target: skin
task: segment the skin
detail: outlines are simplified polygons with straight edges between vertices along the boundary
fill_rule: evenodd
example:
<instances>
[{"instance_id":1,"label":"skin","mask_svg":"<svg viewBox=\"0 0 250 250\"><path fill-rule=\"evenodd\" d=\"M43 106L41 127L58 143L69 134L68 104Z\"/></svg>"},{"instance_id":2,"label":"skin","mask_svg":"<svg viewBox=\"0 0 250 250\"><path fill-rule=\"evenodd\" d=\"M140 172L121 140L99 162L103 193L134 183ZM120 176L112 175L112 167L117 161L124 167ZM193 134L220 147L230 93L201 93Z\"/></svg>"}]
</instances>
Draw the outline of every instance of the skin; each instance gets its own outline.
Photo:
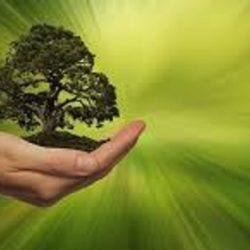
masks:
<instances>
[{"instance_id":1,"label":"skin","mask_svg":"<svg viewBox=\"0 0 250 250\"><path fill-rule=\"evenodd\" d=\"M76 150L55 148L47 148L32 144L13 135L4 133L0 133L0 194L13 197L36 206L51 206L67 195L80 189L90 185L107 175L129 152L136 144L140 136L145 129L145 123L142 121L133 121L121 129L111 137L111 140L103 145L95 151L90 153Z\"/></svg>"}]
</instances>

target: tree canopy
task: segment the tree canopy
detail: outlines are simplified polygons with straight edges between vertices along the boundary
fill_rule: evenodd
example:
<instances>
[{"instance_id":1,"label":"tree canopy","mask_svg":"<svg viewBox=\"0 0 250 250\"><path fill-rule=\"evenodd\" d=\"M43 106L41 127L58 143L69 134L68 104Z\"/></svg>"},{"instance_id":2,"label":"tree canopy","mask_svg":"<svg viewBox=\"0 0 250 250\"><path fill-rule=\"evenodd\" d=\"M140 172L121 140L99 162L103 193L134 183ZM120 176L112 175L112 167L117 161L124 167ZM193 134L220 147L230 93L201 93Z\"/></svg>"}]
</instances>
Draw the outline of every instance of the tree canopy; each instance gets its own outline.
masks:
<instances>
[{"instance_id":1,"label":"tree canopy","mask_svg":"<svg viewBox=\"0 0 250 250\"><path fill-rule=\"evenodd\" d=\"M95 55L91 53L86 45L81 38L72 32L61 27L56 27L46 24L40 24L32 27L27 34L22 35L17 41L12 42L3 65L0 68L0 95L1 99L0 108L0 119L8 119L16 122L21 127L29 131L41 127L45 133L49 133L59 128L73 129L75 120L77 120L90 126L102 127L105 121L112 121L115 117L119 117L119 112L117 105L116 89L105 74L94 71Z\"/></svg>"}]
</instances>

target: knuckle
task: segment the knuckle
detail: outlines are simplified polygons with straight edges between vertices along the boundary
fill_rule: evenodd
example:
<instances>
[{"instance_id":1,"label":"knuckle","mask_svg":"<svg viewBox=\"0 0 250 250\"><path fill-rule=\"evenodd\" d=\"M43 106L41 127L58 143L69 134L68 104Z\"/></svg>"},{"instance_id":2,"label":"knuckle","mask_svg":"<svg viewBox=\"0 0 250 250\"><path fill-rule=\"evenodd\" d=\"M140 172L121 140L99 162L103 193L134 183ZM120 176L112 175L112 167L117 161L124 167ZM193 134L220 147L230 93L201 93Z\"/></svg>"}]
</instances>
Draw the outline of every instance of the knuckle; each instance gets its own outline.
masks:
<instances>
[{"instance_id":1,"label":"knuckle","mask_svg":"<svg viewBox=\"0 0 250 250\"><path fill-rule=\"evenodd\" d=\"M44 185L41 187L37 188L36 193L36 200L39 206L50 206L56 203L59 199L59 194L60 194L59 190L52 185L50 185L46 184L48 185Z\"/></svg>"},{"instance_id":2,"label":"knuckle","mask_svg":"<svg viewBox=\"0 0 250 250\"><path fill-rule=\"evenodd\" d=\"M97 158L97 157L94 152L92 153L87 156L87 160L88 166L89 174L93 174L97 171L101 169L101 166Z\"/></svg>"},{"instance_id":3,"label":"knuckle","mask_svg":"<svg viewBox=\"0 0 250 250\"><path fill-rule=\"evenodd\" d=\"M84 154L86 155L79 154L76 160L75 169L80 170L76 173L81 176L86 177L96 172L100 167L98 162L94 154Z\"/></svg>"}]
</instances>

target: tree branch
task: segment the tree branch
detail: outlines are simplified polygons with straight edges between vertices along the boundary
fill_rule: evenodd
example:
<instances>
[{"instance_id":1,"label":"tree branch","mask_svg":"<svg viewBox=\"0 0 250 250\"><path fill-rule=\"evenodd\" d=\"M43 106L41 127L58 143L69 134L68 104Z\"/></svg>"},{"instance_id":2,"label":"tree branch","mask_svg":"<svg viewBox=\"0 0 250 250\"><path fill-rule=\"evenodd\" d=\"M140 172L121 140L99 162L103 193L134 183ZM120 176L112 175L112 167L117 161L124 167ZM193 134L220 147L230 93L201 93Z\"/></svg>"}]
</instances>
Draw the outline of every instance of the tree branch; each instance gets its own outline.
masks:
<instances>
[{"instance_id":1,"label":"tree branch","mask_svg":"<svg viewBox=\"0 0 250 250\"><path fill-rule=\"evenodd\" d=\"M33 80L28 82L23 83L19 85L21 88L30 86L31 85L41 82L46 82L46 79L35 79L37 80Z\"/></svg>"},{"instance_id":2,"label":"tree branch","mask_svg":"<svg viewBox=\"0 0 250 250\"><path fill-rule=\"evenodd\" d=\"M75 97L71 99L68 99L62 103L57 106L56 109L60 109L64 107L70 103L76 102L78 99L78 97Z\"/></svg>"},{"instance_id":3,"label":"tree branch","mask_svg":"<svg viewBox=\"0 0 250 250\"><path fill-rule=\"evenodd\" d=\"M43 113L42 110L37 107L37 108L32 105L31 105L27 103L25 103L25 106L31 110L31 111L35 113L37 117L41 120L42 118Z\"/></svg>"},{"instance_id":4,"label":"tree branch","mask_svg":"<svg viewBox=\"0 0 250 250\"><path fill-rule=\"evenodd\" d=\"M0 84L0 92L3 92L7 94L8 96L15 97L16 92L14 91L17 89L14 90L7 86L9 85L7 83L5 86L1 86Z\"/></svg>"},{"instance_id":5,"label":"tree branch","mask_svg":"<svg viewBox=\"0 0 250 250\"><path fill-rule=\"evenodd\" d=\"M77 102L79 102L82 106L83 107L87 107L86 103L85 105L84 102L81 100L77 100Z\"/></svg>"},{"instance_id":6,"label":"tree branch","mask_svg":"<svg viewBox=\"0 0 250 250\"><path fill-rule=\"evenodd\" d=\"M87 86L85 89L83 86L83 88L79 90L75 90L75 92L72 88L71 90L70 87L66 85L67 86L62 86L62 90L63 90L71 94L77 95L78 93L79 95L79 91L86 92L90 90L91 88L92 90L92 86Z\"/></svg>"},{"instance_id":7,"label":"tree branch","mask_svg":"<svg viewBox=\"0 0 250 250\"><path fill-rule=\"evenodd\" d=\"M58 84L58 86L57 91L56 89L53 93L52 91L50 97L54 100L56 100L58 97L59 93L63 90L63 86L60 84Z\"/></svg>"}]
</instances>

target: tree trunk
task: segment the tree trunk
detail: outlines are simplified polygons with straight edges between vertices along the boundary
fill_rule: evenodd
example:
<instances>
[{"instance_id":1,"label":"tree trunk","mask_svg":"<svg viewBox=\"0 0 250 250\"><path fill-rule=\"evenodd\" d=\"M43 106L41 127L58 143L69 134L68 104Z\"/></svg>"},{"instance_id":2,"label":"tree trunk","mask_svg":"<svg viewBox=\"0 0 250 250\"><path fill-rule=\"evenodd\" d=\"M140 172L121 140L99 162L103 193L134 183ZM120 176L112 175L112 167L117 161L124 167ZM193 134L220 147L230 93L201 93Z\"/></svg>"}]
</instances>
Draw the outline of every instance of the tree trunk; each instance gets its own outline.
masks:
<instances>
[{"instance_id":1,"label":"tree trunk","mask_svg":"<svg viewBox=\"0 0 250 250\"><path fill-rule=\"evenodd\" d=\"M59 96L55 95L56 96L52 95L56 93L56 88L54 83L52 81L52 83L50 86L50 94L47 100L45 107L43 125L43 133L47 135L49 135L53 132L54 132L56 128L55 121L53 118L53 112L55 109L55 102Z\"/></svg>"},{"instance_id":2,"label":"tree trunk","mask_svg":"<svg viewBox=\"0 0 250 250\"><path fill-rule=\"evenodd\" d=\"M54 132L56 128L55 123L53 119L46 119L43 125L43 133L47 135L49 135Z\"/></svg>"},{"instance_id":3,"label":"tree trunk","mask_svg":"<svg viewBox=\"0 0 250 250\"><path fill-rule=\"evenodd\" d=\"M43 115L43 127L42 129L44 134L45 134L49 135L55 131L57 127L56 120L54 117L58 114L56 114L56 109L55 104L58 99L60 93L62 89L61 85L59 81L54 79L54 75L53 75L48 78L48 83L49 81L50 85L49 95L46 101L45 108Z\"/></svg>"}]
</instances>

